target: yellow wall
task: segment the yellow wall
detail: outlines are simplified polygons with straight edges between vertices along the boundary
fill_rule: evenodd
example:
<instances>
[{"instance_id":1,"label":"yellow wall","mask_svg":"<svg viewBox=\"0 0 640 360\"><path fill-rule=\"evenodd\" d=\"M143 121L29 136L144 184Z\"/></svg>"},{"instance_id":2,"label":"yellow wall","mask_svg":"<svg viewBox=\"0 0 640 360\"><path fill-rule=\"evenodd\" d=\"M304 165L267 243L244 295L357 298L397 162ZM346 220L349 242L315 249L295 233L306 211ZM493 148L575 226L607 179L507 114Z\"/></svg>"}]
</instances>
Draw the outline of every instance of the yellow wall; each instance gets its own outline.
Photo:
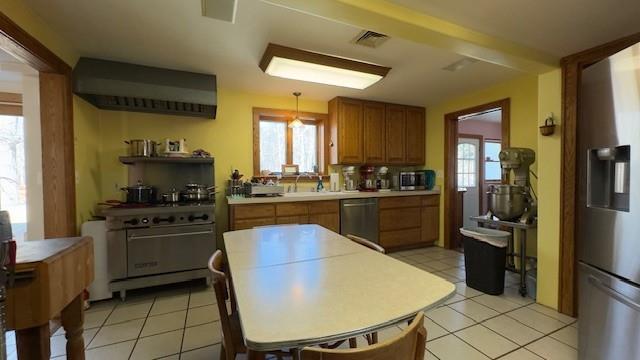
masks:
<instances>
[{"instance_id":1,"label":"yellow wall","mask_svg":"<svg viewBox=\"0 0 640 360\"><path fill-rule=\"evenodd\" d=\"M510 137L511 146L527 147L537 151L537 104L538 92L537 77L533 75L527 75L488 88L484 90L468 94L427 108L426 147L426 167L437 171L437 184L444 188L444 116L448 113L506 98L511 98ZM442 247L444 236L444 206L441 206L440 229L440 239L439 243ZM537 162L531 167L535 170ZM444 198L440 203L444 204Z\"/></svg>"},{"instance_id":2,"label":"yellow wall","mask_svg":"<svg viewBox=\"0 0 640 360\"><path fill-rule=\"evenodd\" d=\"M539 133L538 127L549 113L553 112L557 120L561 111L560 107L561 97L561 72L557 70L540 76L527 75L433 106L427 109L427 168L436 169L439 175L437 182L440 186L444 186L444 114L508 97L511 101L511 146L526 147L535 149L537 160L532 168L540 178L537 182L533 179L533 185L539 197L539 222L537 234L534 230L528 234L529 244L528 250L530 254L538 254L538 284L537 301L550 307L557 308L559 245L560 165L561 157L559 127L556 134L550 137L542 137ZM444 230L444 206L441 206L441 224L440 244L442 245Z\"/></svg>"},{"instance_id":3,"label":"yellow wall","mask_svg":"<svg viewBox=\"0 0 640 360\"><path fill-rule=\"evenodd\" d=\"M122 142L127 139L144 138L159 140L165 138L186 138L190 149L203 148L210 152L215 158L216 185L221 186L221 190L216 199L218 206L216 210L219 234L227 228L227 220L226 201L223 194L231 169L237 169L247 177L252 176L253 166L252 148L253 150L252 107L259 107L285 109L295 109L295 100L293 96L281 97L254 94L226 89L219 89L218 98L218 114L215 120L186 117L115 111L98 110L99 116L99 137L97 141L100 147L99 161L100 165L100 192L103 199L121 199L123 194L117 189L126 184L126 166L119 163L118 156L126 155L126 145ZM327 101L316 101L300 98L300 111L326 113L328 106Z\"/></svg>"},{"instance_id":4,"label":"yellow wall","mask_svg":"<svg viewBox=\"0 0 640 360\"><path fill-rule=\"evenodd\" d=\"M538 157L539 193L538 244L538 296L537 301L550 307L557 308L558 298L559 270L560 224L561 151L561 128L557 127L554 135L546 137L538 135ZM561 72L560 69L538 76L538 125L542 125L545 118L553 112L555 122L560 126L561 104Z\"/></svg>"},{"instance_id":5,"label":"yellow wall","mask_svg":"<svg viewBox=\"0 0 640 360\"><path fill-rule=\"evenodd\" d=\"M95 201L100 198L98 180L96 176L99 164L95 161L98 156L98 149L95 145L98 134L96 130L98 125L97 120L97 110L75 95L73 99L74 123L74 138L76 177L76 204L77 208L76 215L78 226L84 221L90 219ZM2 0L0 4L0 11L6 15L17 24L31 35L37 39L58 56L71 66L75 65L79 56L62 37L58 36L41 18L30 10L22 0Z\"/></svg>"}]
</instances>

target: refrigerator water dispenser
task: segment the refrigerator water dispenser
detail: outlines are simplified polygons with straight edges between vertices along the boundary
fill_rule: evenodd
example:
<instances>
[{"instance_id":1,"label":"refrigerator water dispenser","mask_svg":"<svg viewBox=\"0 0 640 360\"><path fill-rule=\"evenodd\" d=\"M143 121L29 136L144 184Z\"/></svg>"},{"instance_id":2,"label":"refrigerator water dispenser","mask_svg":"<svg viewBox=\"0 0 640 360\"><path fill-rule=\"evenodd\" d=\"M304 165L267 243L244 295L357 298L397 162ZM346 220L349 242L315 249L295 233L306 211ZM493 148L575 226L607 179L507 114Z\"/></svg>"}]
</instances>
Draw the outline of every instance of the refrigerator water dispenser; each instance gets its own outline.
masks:
<instances>
[{"instance_id":1,"label":"refrigerator water dispenser","mask_svg":"<svg viewBox=\"0 0 640 360\"><path fill-rule=\"evenodd\" d=\"M588 174L587 185L588 189L587 196L587 206L603 208L620 211L629 211L630 156L630 145L623 146L589 149L588 163L587 170Z\"/></svg>"}]
</instances>

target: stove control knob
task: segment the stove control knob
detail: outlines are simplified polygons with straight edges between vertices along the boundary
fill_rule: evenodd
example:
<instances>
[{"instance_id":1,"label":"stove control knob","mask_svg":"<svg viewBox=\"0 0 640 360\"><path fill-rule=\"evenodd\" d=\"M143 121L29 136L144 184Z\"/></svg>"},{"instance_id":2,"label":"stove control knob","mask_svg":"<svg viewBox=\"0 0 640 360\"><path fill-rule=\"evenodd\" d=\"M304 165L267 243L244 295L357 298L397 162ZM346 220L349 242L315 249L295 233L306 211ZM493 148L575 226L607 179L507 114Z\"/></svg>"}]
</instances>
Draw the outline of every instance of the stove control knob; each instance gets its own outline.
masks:
<instances>
[{"instance_id":1,"label":"stove control knob","mask_svg":"<svg viewBox=\"0 0 640 360\"><path fill-rule=\"evenodd\" d=\"M154 217L152 220L153 223L155 224L159 224L160 222L160 218L158 217Z\"/></svg>"},{"instance_id":2,"label":"stove control knob","mask_svg":"<svg viewBox=\"0 0 640 360\"><path fill-rule=\"evenodd\" d=\"M209 218L207 214L203 214L201 217L202 220L205 221L209 219L207 218Z\"/></svg>"},{"instance_id":3,"label":"stove control knob","mask_svg":"<svg viewBox=\"0 0 640 360\"><path fill-rule=\"evenodd\" d=\"M143 224L148 224L149 220L148 218L142 218L141 221Z\"/></svg>"},{"instance_id":4,"label":"stove control knob","mask_svg":"<svg viewBox=\"0 0 640 360\"><path fill-rule=\"evenodd\" d=\"M139 222L139 220L135 218L131 219L127 221L124 221L125 224L128 224L134 226L138 224Z\"/></svg>"},{"instance_id":5,"label":"stove control knob","mask_svg":"<svg viewBox=\"0 0 640 360\"><path fill-rule=\"evenodd\" d=\"M193 215L189 215L188 217L188 221L191 222L192 222L197 218Z\"/></svg>"}]
</instances>

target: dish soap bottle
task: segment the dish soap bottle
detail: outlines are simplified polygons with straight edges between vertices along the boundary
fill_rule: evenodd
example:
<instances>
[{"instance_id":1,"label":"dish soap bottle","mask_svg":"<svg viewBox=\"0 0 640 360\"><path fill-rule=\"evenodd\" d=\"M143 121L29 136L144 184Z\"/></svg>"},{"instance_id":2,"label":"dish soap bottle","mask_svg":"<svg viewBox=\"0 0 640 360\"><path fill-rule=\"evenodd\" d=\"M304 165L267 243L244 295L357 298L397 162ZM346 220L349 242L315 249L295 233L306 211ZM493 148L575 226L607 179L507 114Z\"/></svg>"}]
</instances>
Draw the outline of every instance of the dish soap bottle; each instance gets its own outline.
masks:
<instances>
[{"instance_id":1,"label":"dish soap bottle","mask_svg":"<svg viewBox=\"0 0 640 360\"><path fill-rule=\"evenodd\" d=\"M318 176L318 181L316 189L317 192L320 192L324 190L324 186L322 180L322 176Z\"/></svg>"}]
</instances>

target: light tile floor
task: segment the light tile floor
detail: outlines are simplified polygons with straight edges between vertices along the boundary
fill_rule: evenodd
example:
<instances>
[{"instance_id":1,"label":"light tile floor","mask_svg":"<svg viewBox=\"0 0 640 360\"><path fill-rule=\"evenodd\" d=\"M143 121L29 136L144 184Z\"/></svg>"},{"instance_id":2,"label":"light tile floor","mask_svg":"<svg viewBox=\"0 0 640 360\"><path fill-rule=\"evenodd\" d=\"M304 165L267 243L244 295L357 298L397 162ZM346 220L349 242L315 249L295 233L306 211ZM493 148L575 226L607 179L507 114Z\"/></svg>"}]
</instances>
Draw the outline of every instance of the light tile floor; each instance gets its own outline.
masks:
<instances>
[{"instance_id":1,"label":"light tile floor","mask_svg":"<svg viewBox=\"0 0 640 360\"><path fill-rule=\"evenodd\" d=\"M395 258L456 283L456 294L443 305L426 312L425 324L428 334L425 359L495 359L516 360L539 359L560 360L577 359L577 328L575 319L535 303L533 299L520 297L517 290L518 276L507 273L505 294L498 296L486 295L465 285L464 256L459 253L434 247L390 254ZM85 313L85 333L86 359L218 359L221 336L218 314L212 289L200 283L191 283L161 289L147 289L131 293L125 302L114 300L98 302ZM65 359L65 340L63 330L58 330L51 339L52 359ZM401 324L379 332L380 340L392 337L407 325ZM15 359L15 336L8 332L7 341L11 359Z\"/></svg>"}]
</instances>

